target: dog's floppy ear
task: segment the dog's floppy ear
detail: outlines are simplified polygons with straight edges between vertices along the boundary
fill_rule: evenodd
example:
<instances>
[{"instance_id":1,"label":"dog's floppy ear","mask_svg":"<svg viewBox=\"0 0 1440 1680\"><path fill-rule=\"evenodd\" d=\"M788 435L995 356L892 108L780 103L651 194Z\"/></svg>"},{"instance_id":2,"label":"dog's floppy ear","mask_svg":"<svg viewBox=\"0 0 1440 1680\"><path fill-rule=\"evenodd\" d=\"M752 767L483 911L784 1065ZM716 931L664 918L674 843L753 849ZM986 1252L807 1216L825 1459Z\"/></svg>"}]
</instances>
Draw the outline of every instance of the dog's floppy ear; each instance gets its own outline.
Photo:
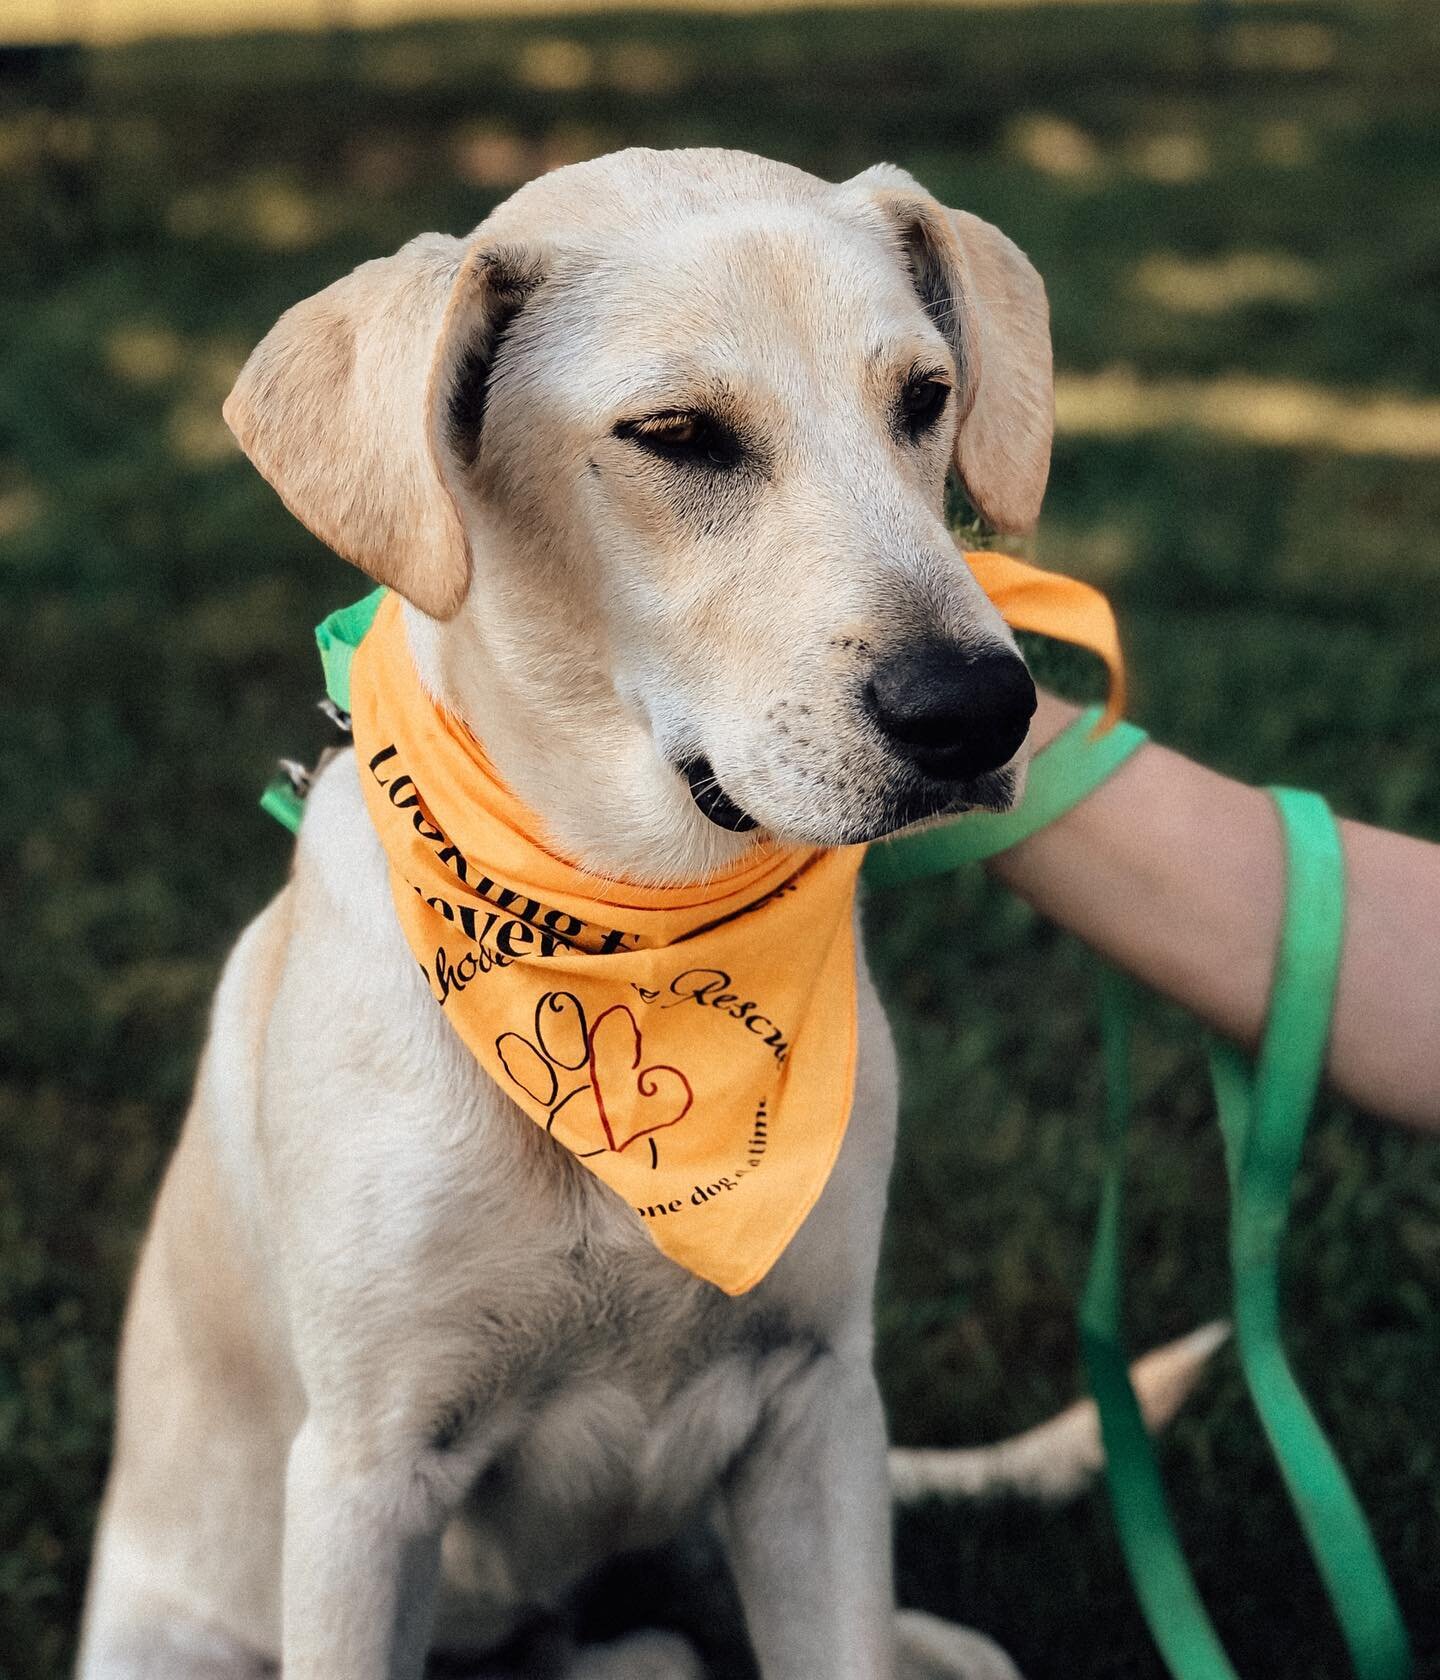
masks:
<instances>
[{"instance_id":1,"label":"dog's floppy ear","mask_svg":"<svg viewBox=\"0 0 1440 1680\"><path fill-rule=\"evenodd\" d=\"M1054 422L1052 359L1048 305L1042 280L1025 255L994 226L968 213L946 209L902 170L882 164L854 179L885 214L908 263L927 311L951 344L960 376L960 418L954 463L972 504L993 527L1009 533L1030 530L1038 516L1048 475Z\"/></svg>"},{"instance_id":2,"label":"dog's floppy ear","mask_svg":"<svg viewBox=\"0 0 1440 1680\"><path fill-rule=\"evenodd\" d=\"M224 406L224 418L249 458L297 517L337 552L435 618L454 616L470 584L471 554L457 499L461 477L475 459L486 372L499 333L538 280L532 266L512 253L481 249L455 238L425 234L392 256L363 264L349 275L286 312L250 356Z\"/></svg>"}]
</instances>

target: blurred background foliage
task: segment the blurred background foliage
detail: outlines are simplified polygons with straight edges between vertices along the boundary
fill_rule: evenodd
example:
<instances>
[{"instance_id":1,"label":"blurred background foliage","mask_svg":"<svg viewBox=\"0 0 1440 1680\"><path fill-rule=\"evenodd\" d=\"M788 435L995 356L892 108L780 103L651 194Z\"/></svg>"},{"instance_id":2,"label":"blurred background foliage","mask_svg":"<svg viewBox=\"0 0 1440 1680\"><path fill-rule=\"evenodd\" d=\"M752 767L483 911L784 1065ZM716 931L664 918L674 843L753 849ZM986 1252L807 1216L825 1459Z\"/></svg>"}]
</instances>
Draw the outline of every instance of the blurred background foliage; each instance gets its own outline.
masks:
<instances>
[{"instance_id":1,"label":"blurred background foliage","mask_svg":"<svg viewBox=\"0 0 1440 1680\"><path fill-rule=\"evenodd\" d=\"M1343 812L1440 837L1440 16L1430 4L1205 4L560 15L38 51L0 48L0 716L0 1673L12 1680L65 1672L108 1443L114 1341L133 1249L180 1118L217 968L238 930L285 876L290 840L254 808L275 756L321 746L312 622L357 591L357 578L297 526L227 441L218 406L244 354L287 304L424 228L463 231L533 172L631 143L740 145L839 178L883 157L1009 231L1045 273L1053 302L1061 427L1047 512L1032 555L1102 583L1122 611L1142 723L1232 774L1320 787ZM1078 1386L1072 1315L1093 1211L1098 1080L1090 974L1082 953L976 879L965 877L876 900L874 952L906 1055L905 1117L880 1311L880 1367L899 1440L982 1440L1038 1420ZM1308 1149L1292 1247L1291 1322L1298 1361L1373 1516L1430 1676L1440 1675L1440 1402L1440 1151L1326 1102ZM1034 1677L1158 1677L1097 1493L1061 1511L1013 1503L907 1515L898 1529L902 1597L990 1630ZM1226 1353L1165 1447L1166 1470L1200 1577L1244 1674L1292 1680L1347 1671ZM1178 1332L1223 1309L1223 1178L1202 1065L1185 1025L1157 1008L1142 1047L1131 1255L1136 1343Z\"/></svg>"}]
</instances>

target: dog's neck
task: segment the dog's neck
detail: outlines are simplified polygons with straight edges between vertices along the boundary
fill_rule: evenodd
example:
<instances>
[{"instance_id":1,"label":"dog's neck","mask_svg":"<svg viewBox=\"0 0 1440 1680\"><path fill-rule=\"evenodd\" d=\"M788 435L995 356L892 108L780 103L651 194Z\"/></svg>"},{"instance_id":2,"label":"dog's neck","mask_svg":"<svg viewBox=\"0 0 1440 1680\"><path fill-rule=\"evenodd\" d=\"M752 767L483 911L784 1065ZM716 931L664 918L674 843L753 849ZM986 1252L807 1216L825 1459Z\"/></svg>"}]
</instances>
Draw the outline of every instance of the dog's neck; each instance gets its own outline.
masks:
<instances>
[{"instance_id":1,"label":"dog's neck","mask_svg":"<svg viewBox=\"0 0 1440 1680\"><path fill-rule=\"evenodd\" d=\"M442 623L406 606L407 631L421 681L433 697L461 720L480 743L502 780L539 818L558 853L599 876L648 884L677 884L700 881L734 864L756 844L756 834L733 834L710 823L696 808L682 775L662 757L645 719L619 695L610 676L600 627L575 608L560 609L553 595L541 614L512 592L502 610L485 604L505 597L486 586L496 580L478 576L457 617Z\"/></svg>"}]
</instances>

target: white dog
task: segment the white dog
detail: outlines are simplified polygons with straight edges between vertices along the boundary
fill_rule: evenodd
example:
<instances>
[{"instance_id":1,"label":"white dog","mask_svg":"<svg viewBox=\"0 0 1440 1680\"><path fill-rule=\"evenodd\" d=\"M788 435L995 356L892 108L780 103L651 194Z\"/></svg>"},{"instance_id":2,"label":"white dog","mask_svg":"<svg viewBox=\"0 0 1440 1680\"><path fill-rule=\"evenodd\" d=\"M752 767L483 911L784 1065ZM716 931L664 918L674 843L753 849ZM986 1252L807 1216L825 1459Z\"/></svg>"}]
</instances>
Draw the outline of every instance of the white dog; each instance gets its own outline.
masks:
<instances>
[{"instance_id":1,"label":"white dog","mask_svg":"<svg viewBox=\"0 0 1440 1680\"><path fill-rule=\"evenodd\" d=\"M871 1359L871 1300L895 1120L895 1070L885 1021L862 965L853 1117L827 1188L765 1281L733 1299L658 1254L630 1209L510 1102L452 1032L401 936L380 847L348 752L327 767L310 794L290 882L238 942L220 985L196 1094L144 1248L123 1341L117 1449L99 1531L80 1664L83 1680L412 1680L433 1648L483 1661L605 1559L711 1515L719 1525L765 1680L856 1680L1014 1673L988 1640L893 1608L886 1447ZM249 359L225 412L251 459L305 524L404 598L409 640L424 686L467 725L564 856L617 880L696 881L741 859L760 833L822 848L871 839L927 816L1016 798L1033 693L1010 633L957 554L941 515L948 467L994 525L1021 530L1035 521L1048 471L1052 408L1046 300L1032 265L993 226L941 206L900 170L880 166L838 187L743 153L633 151L558 171L519 191L465 240L426 235L291 309ZM908 1458L907 1485L1067 1484L1095 1455L1093 1422L1079 1412L1002 1457ZM566 1655L566 1677L696 1675L688 1647L649 1633ZM1205 1349L1195 1345L1156 1371L1152 1402L1170 1404Z\"/></svg>"}]
</instances>

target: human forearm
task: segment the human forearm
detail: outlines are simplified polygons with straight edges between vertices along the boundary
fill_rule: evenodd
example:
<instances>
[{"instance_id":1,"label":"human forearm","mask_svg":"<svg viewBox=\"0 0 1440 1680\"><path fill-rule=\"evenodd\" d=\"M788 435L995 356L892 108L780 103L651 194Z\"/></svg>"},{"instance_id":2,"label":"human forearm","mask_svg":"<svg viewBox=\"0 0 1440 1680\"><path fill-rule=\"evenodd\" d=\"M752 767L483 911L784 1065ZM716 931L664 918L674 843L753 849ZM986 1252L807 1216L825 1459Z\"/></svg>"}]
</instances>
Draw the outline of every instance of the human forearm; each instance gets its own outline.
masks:
<instances>
[{"instance_id":1,"label":"human forearm","mask_svg":"<svg viewBox=\"0 0 1440 1680\"><path fill-rule=\"evenodd\" d=\"M992 862L993 873L1043 913L1073 931L1112 961L1181 1003L1226 1036L1253 1047L1263 1027L1284 894L1283 848L1273 804L1264 794L1151 744L1144 748L1073 812ZM1440 848L1352 822L1341 824L1347 856L1348 914L1329 1064L1336 1085L1369 1109L1412 1123L1440 1127ZM1074 718L1075 710L1046 696L1036 720L1037 738L1047 740Z\"/></svg>"}]
</instances>

